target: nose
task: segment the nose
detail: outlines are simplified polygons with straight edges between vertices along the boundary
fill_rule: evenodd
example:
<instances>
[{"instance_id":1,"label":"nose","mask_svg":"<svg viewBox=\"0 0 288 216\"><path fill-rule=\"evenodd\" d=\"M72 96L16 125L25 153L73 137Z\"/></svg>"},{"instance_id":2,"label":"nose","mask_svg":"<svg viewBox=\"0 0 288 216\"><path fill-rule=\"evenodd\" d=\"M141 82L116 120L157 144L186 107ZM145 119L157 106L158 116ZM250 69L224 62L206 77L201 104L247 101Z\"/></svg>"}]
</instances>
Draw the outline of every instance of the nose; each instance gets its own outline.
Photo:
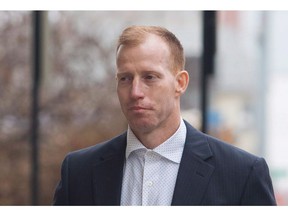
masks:
<instances>
[{"instance_id":1,"label":"nose","mask_svg":"<svg viewBox=\"0 0 288 216\"><path fill-rule=\"evenodd\" d=\"M142 81L136 78L134 79L133 80L131 87L131 97L134 99L140 99L144 97L143 86L141 82Z\"/></svg>"}]
</instances>

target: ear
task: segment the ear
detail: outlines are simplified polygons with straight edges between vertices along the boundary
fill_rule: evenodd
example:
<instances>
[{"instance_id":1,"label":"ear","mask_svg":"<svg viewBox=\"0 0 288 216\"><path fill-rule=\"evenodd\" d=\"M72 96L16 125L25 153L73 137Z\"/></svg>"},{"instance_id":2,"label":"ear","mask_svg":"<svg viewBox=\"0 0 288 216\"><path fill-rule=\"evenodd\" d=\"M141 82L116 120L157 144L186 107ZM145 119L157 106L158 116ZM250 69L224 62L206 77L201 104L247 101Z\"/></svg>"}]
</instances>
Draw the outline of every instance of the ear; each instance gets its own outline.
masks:
<instances>
[{"instance_id":1,"label":"ear","mask_svg":"<svg viewBox=\"0 0 288 216\"><path fill-rule=\"evenodd\" d=\"M184 70L179 72L176 75L176 93L179 93L177 94L182 95L186 90L188 86L189 82L189 75L187 71Z\"/></svg>"}]
</instances>

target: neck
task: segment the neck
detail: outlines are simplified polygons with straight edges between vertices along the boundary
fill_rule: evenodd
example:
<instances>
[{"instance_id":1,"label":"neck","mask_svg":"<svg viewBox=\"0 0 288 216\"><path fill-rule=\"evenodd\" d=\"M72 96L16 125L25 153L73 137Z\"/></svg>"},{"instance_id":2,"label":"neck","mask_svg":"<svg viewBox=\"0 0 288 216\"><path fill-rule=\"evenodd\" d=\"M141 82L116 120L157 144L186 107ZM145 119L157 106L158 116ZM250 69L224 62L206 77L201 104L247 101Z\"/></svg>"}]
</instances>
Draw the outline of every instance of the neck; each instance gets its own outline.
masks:
<instances>
[{"instance_id":1,"label":"neck","mask_svg":"<svg viewBox=\"0 0 288 216\"><path fill-rule=\"evenodd\" d=\"M167 124L161 127L160 127L148 132L147 131L145 132L133 131L135 130L131 129L135 135L144 146L149 149L153 149L157 147L168 139L176 132L180 125L180 116L177 121L172 122L171 124Z\"/></svg>"}]
</instances>

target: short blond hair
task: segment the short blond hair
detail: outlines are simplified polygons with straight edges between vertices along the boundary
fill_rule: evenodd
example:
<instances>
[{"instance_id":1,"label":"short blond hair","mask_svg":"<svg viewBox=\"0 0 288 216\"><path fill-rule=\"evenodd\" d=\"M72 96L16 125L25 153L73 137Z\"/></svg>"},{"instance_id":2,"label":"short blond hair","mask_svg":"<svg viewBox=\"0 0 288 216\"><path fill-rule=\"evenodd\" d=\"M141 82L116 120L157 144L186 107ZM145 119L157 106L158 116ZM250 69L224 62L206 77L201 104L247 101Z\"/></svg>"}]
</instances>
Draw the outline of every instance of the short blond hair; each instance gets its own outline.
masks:
<instances>
[{"instance_id":1,"label":"short blond hair","mask_svg":"<svg viewBox=\"0 0 288 216\"><path fill-rule=\"evenodd\" d=\"M165 28L157 26L130 26L123 30L123 31L118 40L117 47L116 51L118 51L121 45L126 46L136 46L144 42L147 37L149 34L153 34L158 36L163 39L163 40L168 46L169 47L172 60L171 65L173 70L179 71L184 70L185 62L184 52L182 44L180 42L176 36L171 32Z\"/></svg>"}]
</instances>

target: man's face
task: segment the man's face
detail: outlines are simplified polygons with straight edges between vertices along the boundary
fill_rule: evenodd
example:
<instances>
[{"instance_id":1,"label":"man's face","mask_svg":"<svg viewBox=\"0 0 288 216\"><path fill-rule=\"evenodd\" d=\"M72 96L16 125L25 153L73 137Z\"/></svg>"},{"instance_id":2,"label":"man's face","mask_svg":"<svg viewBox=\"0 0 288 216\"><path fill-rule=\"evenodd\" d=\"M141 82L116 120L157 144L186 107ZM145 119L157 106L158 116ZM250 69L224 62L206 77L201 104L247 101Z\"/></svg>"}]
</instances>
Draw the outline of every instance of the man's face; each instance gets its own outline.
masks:
<instances>
[{"instance_id":1,"label":"man's face","mask_svg":"<svg viewBox=\"0 0 288 216\"><path fill-rule=\"evenodd\" d=\"M176 93L176 82L175 73L171 71L171 64L170 51L166 43L162 41L162 39L151 34L142 44L135 46L120 46L117 55L117 91L122 110L127 119L131 128L134 132L148 133L156 129L164 128L172 124L176 124L179 120L179 94Z\"/></svg>"}]
</instances>

